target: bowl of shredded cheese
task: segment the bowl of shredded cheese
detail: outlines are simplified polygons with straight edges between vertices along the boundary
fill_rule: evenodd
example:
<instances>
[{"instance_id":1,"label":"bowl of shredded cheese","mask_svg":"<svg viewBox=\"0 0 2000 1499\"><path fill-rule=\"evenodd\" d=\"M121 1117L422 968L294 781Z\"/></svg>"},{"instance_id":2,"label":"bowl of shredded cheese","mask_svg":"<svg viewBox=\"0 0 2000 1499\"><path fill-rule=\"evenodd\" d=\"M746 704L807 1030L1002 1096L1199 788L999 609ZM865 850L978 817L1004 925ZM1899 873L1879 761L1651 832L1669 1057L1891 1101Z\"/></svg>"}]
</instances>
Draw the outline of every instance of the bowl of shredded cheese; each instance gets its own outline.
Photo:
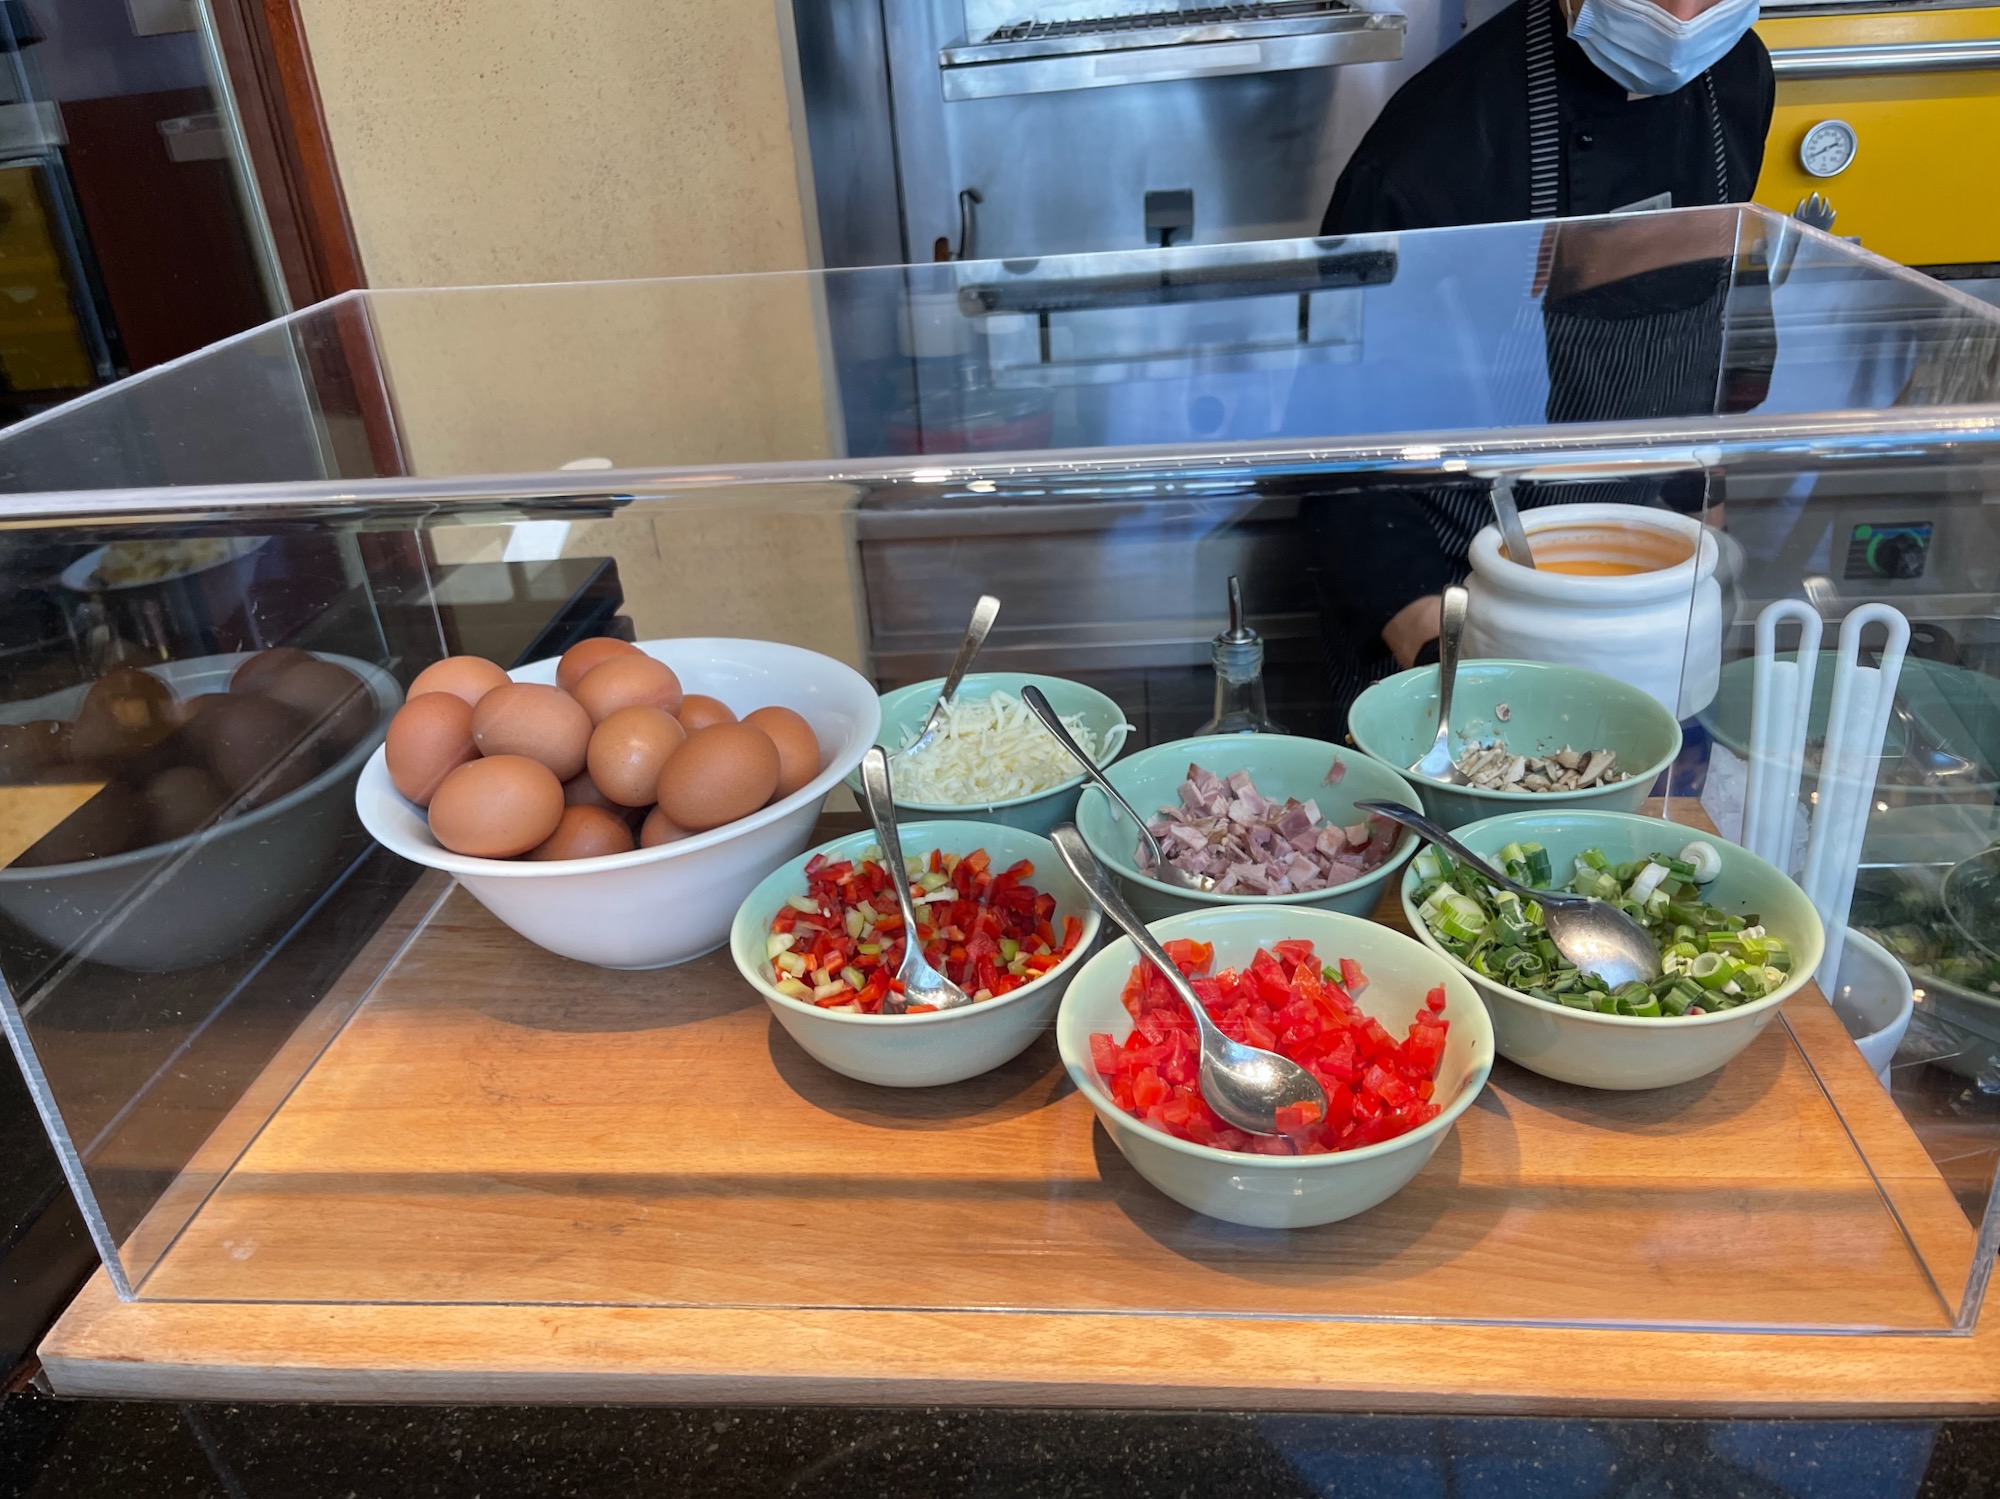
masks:
<instances>
[{"instance_id":1,"label":"bowl of shredded cheese","mask_svg":"<svg viewBox=\"0 0 2000 1499\"><path fill-rule=\"evenodd\" d=\"M1102 769L1119 756L1132 729L1118 704L1101 692L1067 679L1023 673L969 673L943 717L938 737L915 756L896 753L916 738L942 686L941 677L898 689L881 696L882 725L878 741L888 753L896 806L913 816L978 819L1047 834L1057 823L1073 818L1084 778L1075 761L1036 720L1019 697L1024 685L1038 686L1077 741Z\"/></svg>"}]
</instances>

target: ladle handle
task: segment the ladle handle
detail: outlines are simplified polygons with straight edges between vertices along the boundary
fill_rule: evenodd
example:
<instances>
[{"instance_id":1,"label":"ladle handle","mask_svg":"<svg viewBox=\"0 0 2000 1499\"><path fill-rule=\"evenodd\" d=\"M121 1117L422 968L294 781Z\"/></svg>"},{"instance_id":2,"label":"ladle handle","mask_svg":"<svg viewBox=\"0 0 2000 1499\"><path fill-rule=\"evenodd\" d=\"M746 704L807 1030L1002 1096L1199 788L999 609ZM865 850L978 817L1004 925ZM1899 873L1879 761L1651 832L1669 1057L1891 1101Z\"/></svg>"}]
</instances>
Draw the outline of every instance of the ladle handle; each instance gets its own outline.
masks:
<instances>
[{"instance_id":1,"label":"ladle handle","mask_svg":"<svg viewBox=\"0 0 2000 1499\"><path fill-rule=\"evenodd\" d=\"M880 746L871 746L864 755L860 767L865 809L883 854L910 942L915 943L918 926L898 832L887 756Z\"/></svg>"},{"instance_id":2,"label":"ladle handle","mask_svg":"<svg viewBox=\"0 0 2000 1499\"><path fill-rule=\"evenodd\" d=\"M1438 713L1438 721L1441 734L1446 732L1450 723L1462 639L1469 607L1469 592L1461 586L1451 585L1444 590L1440 611Z\"/></svg>"},{"instance_id":3,"label":"ladle handle","mask_svg":"<svg viewBox=\"0 0 2000 1499\"><path fill-rule=\"evenodd\" d=\"M1124 932L1140 953L1158 971L1194 1017L1206 1045L1227 1042L1168 953L1128 904L1101 864L1091 852L1074 824L1062 823L1048 835L1062 860L1103 914Z\"/></svg>"},{"instance_id":4,"label":"ladle handle","mask_svg":"<svg viewBox=\"0 0 2000 1499\"><path fill-rule=\"evenodd\" d=\"M1484 858L1469 849L1444 828L1423 814L1399 803L1378 800L1355 802L1355 809L1385 817L1410 829L1477 871L1496 885L1526 899L1534 899L1545 907L1587 904L1587 898L1537 889L1523 884L1495 868Z\"/></svg>"},{"instance_id":5,"label":"ladle handle","mask_svg":"<svg viewBox=\"0 0 2000 1499\"><path fill-rule=\"evenodd\" d=\"M1093 760L1076 742L1039 688L1031 683L1022 687L1022 700L1042 725L1077 762L1091 782L1106 794L1138 827L1140 835L1152 853L1156 871L1165 864L1164 853L1157 839L1125 798L1111 784Z\"/></svg>"}]
</instances>

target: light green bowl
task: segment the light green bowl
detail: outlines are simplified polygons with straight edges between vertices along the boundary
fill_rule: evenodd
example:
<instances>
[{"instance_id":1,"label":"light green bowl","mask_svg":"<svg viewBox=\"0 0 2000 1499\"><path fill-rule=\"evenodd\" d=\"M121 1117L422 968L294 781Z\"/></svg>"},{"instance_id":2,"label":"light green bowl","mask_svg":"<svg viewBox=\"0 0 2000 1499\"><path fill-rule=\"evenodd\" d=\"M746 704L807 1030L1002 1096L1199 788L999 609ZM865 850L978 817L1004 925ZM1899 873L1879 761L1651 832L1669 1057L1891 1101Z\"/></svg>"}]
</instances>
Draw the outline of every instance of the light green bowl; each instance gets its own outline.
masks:
<instances>
[{"instance_id":1,"label":"light green bowl","mask_svg":"<svg viewBox=\"0 0 2000 1499\"><path fill-rule=\"evenodd\" d=\"M1413 865L1402 883L1403 905L1413 933L1469 978L1489 1005L1499 1052L1518 1064L1558 1080L1600 1089L1633 1090L1665 1087L1697 1079L1729 1063L1776 1017L1780 1006L1809 981L1824 952L1824 932L1817 913L1803 891L1778 869L1732 842L1657 819L1610 811L1517 812L1461 826L1456 835L1472 852L1490 858L1514 841L1541 843L1561 884L1567 880L1577 855L1593 847L1618 864L1655 852L1676 853L1696 839L1710 843L1721 855L1721 874L1700 890L1704 900L1732 914L1755 915L1790 949L1795 963L1786 983L1763 1000L1710 1015L1676 1018L1625 1017L1578 1010L1536 998L1474 973L1448 954L1421 920L1416 892L1421 881Z\"/></svg>"},{"instance_id":2,"label":"light green bowl","mask_svg":"<svg viewBox=\"0 0 2000 1499\"><path fill-rule=\"evenodd\" d=\"M1099 768L1110 765L1123 749L1131 729L1119 704L1099 691L1068 679L1025 673L996 672L968 674L956 695L959 702L982 701L997 690L1019 697L1022 685L1037 685L1060 717L1079 716L1099 739ZM895 806L910 817L975 819L1046 835L1057 823L1073 820L1085 775L1080 771L1053 786L1031 795L998 802L961 805L920 802L896 795ZM940 677L897 689L881 696L881 728L876 742L892 755L920 728L944 682ZM860 793L857 773L846 778L850 788Z\"/></svg>"},{"instance_id":3,"label":"light green bowl","mask_svg":"<svg viewBox=\"0 0 2000 1499\"><path fill-rule=\"evenodd\" d=\"M805 866L818 854L835 861L857 857L877 843L869 830L821 845L780 867L753 890L737 912L730 934L730 952L741 974L761 995L779 1023L806 1052L832 1070L864 1082L893 1087L926 1087L961 1081L1000 1066L1027 1048L1046 1028L1063 993L1097 938L1102 920L1078 881L1071 875L1048 840L1017 828L959 820L899 822L897 831L907 857L919 857L935 849L964 855L982 847L999 870L1026 858L1035 866L1028 884L1055 897L1057 931L1067 916L1077 916L1084 926L1076 951L1045 975L999 997L950 1010L913 1015L884 1016L826 1010L778 992L765 951L772 920L790 897L806 893Z\"/></svg>"},{"instance_id":4,"label":"light green bowl","mask_svg":"<svg viewBox=\"0 0 2000 1499\"><path fill-rule=\"evenodd\" d=\"M1407 779L1366 757L1322 741L1287 735L1205 735L1141 750L1107 772L1107 778L1142 817L1178 802L1178 789L1192 763L1225 777L1239 770L1248 771L1259 793L1268 798L1313 801L1328 822L1345 826L1366 818L1353 807L1358 800L1387 800L1416 808L1418 799ZM1094 855L1113 872L1134 910L1146 921L1214 907L1311 907L1364 916L1375 910L1390 875L1413 856L1418 840L1405 831L1384 865L1361 878L1327 890L1281 895L1200 894L1142 875L1137 866L1138 832L1100 789L1087 786L1077 808L1076 824ZM1344 767L1336 784L1326 783L1335 764Z\"/></svg>"},{"instance_id":5,"label":"light green bowl","mask_svg":"<svg viewBox=\"0 0 2000 1499\"><path fill-rule=\"evenodd\" d=\"M1353 916L1312 908L1267 906L1262 909L1208 909L1168 919L1149 928L1162 940L1186 937L1215 945L1214 969L1243 967L1260 948L1286 939L1311 940L1321 960L1357 959L1370 982L1357 997L1361 1008L1400 1039L1434 987L1445 987L1447 1038L1436 1081L1439 1116L1399 1138L1345 1152L1296 1157L1233 1152L1184 1141L1156 1129L1118 1108L1092 1064L1089 1037L1103 1032L1122 1042L1134 1025L1119 997L1137 958L1129 940L1120 936L1090 960L1071 982L1056 1019L1057 1040L1065 1068L1116 1147L1144 1179L1176 1202L1222 1221L1262 1228L1304 1228L1349 1218L1384 1201L1414 1178L1484 1087L1493 1065L1494 1039L1488 1016L1459 969L1400 933Z\"/></svg>"},{"instance_id":6,"label":"light green bowl","mask_svg":"<svg viewBox=\"0 0 2000 1499\"><path fill-rule=\"evenodd\" d=\"M1462 661L1458 669L1452 714L1454 734L1469 742L1500 738L1518 753L1547 753L1565 748L1612 750L1628 777L1609 786L1559 793L1496 791L1453 785L1403 770L1431 817L1448 828L1524 808L1636 811L1680 751L1683 734L1672 713L1644 690L1609 676L1569 665L1513 660ZM1437 732L1437 666L1400 672L1368 687L1349 709L1349 731L1357 748L1397 770L1412 764L1431 748Z\"/></svg>"}]
</instances>

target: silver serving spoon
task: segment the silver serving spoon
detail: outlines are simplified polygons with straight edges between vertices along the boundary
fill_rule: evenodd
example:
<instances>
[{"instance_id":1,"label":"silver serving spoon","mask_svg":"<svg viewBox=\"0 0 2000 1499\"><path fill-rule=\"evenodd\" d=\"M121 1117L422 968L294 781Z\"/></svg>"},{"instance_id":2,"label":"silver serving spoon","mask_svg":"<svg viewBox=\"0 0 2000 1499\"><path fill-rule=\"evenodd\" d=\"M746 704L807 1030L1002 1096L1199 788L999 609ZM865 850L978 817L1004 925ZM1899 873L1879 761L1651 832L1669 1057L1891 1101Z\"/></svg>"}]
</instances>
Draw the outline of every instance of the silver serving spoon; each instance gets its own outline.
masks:
<instances>
[{"instance_id":1,"label":"silver serving spoon","mask_svg":"<svg viewBox=\"0 0 2000 1499\"><path fill-rule=\"evenodd\" d=\"M905 951L897 973L903 992L892 991L882 1000L882 1013L902 1014L912 1005L926 1004L942 1011L974 1003L965 991L931 966L922 954L918 925L897 828L887 757L880 746L871 746L862 759L861 773L864 801L904 921Z\"/></svg>"},{"instance_id":2,"label":"silver serving spoon","mask_svg":"<svg viewBox=\"0 0 2000 1499\"><path fill-rule=\"evenodd\" d=\"M1891 713L1903 728L1906 738L1905 764L1919 785L1935 787L1952 787L1959 783L1973 785L1982 771L1979 765L1946 749L1936 742L1899 698L1892 698Z\"/></svg>"},{"instance_id":3,"label":"silver serving spoon","mask_svg":"<svg viewBox=\"0 0 2000 1499\"><path fill-rule=\"evenodd\" d=\"M1357 809L1378 814L1405 825L1473 869L1496 886L1540 903L1548 936L1560 954L1582 972L1599 978L1614 988L1630 981L1653 982L1662 972L1658 946L1643 926L1615 905L1586 896L1535 889L1510 878L1464 846L1440 825L1407 807L1388 801L1356 802Z\"/></svg>"},{"instance_id":4,"label":"silver serving spoon","mask_svg":"<svg viewBox=\"0 0 2000 1499\"><path fill-rule=\"evenodd\" d=\"M1237 1128L1259 1135L1282 1135L1276 1121L1279 1109L1304 1104L1318 1109L1318 1120L1325 1117L1328 1102L1322 1086L1302 1066L1281 1055L1232 1040L1217 1026L1164 948L1126 903L1073 824L1059 824L1049 835L1061 858L1105 916L1122 929L1143 957L1158 971L1195 1020L1200 1047L1199 1082L1202 1095L1216 1115Z\"/></svg>"},{"instance_id":5,"label":"silver serving spoon","mask_svg":"<svg viewBox=\"0 0 2000 1499\"><path fill-rule=\"evenodd\" d=\"M894 752L899 756L913 755L928 747L937 738L944 709L952 702L961 683L986 640L997 617L1001 602L995 597L983 594L976 603L957 652L937 698L926 717L916 737L909 744Z\"/></svg>"},{"instance_id":6,"label":"silver serving spoon","mask_svg":"<svg viewBox=\"0 0 2000 1499\"><path fill-rule=\"evenodd\" d=\"M1153 867L1149 874L1163 883L1199 892L1213 891L1215 883L1212 877L1191 874L1169 862L1159 841L1144 821L1076 742L1039 688L1027 683L1022 690L1022 699L1029 710L1084 770L1088 778L1113 801L1138 828L1141 838L1152 856Z\"/></svg>"},{"instance_id":7,"label":"silver serving spoon","mask_svg":"<svg viewBox=\"0 0 2000 1499\"><path fill-rule=\"evenodd\" d=\"M1435 740L1423 756L1409 767L1412 773L1451 784L1465 784L1466 778L1459 772L1450 744L1450 718L1461 644L1469 602L1468 591L1456 585L1445 588L1441 608L1438 673L1438 728Z\"/></svg>"},{"instance_id":8,"label":"silver serving spoon","mask_svg":"<svg viewBox=\"0 0 2000 1499\"><path fill-rule=\"evenodd\" d=\"M1506 556L1518 565L1532 569L1536 566L1526 533L1513 497L1514 479L1508 476L1495 476L1491 483L1490 496Z\"/></svg>"}]
</instances>

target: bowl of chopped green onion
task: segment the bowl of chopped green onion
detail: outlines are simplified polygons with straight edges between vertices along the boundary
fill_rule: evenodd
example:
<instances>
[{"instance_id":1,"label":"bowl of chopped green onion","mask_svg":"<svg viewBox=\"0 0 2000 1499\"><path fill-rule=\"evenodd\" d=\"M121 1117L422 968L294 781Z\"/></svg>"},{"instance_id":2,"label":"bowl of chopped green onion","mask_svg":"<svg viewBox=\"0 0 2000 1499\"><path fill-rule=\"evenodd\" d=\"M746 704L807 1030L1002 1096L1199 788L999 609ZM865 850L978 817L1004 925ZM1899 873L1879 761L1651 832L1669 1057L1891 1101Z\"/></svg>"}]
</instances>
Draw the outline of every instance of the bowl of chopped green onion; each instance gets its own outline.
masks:
<instances>
[{"instance_id":1,"label":"bowl of chopped green onion","mask_svg":"<svg viewBox=\"0 0 2000 1499\"><path fill-rule=\"evenodd\" d=\"M1816 969L1824 948L1823 928L1809 899L1782 871L1733 843L1656 819L1617 811L1517 812L1457 828L1464 845L1532 888L1566 890L1615 903L1642 923L1660 945L1663 971L1658 981L1612 986L1571 966L1548 939L1538 905L1502 891L1434 846L1421 850L1405 873L1401 896L1413 932L1465 970L1489 1006L1499 1053L1532 1071L1581 1086L1619 1090L1660 1088L1694 1080L1725 1065L1751 1043Z\"/></svg>"}]
</instances>

